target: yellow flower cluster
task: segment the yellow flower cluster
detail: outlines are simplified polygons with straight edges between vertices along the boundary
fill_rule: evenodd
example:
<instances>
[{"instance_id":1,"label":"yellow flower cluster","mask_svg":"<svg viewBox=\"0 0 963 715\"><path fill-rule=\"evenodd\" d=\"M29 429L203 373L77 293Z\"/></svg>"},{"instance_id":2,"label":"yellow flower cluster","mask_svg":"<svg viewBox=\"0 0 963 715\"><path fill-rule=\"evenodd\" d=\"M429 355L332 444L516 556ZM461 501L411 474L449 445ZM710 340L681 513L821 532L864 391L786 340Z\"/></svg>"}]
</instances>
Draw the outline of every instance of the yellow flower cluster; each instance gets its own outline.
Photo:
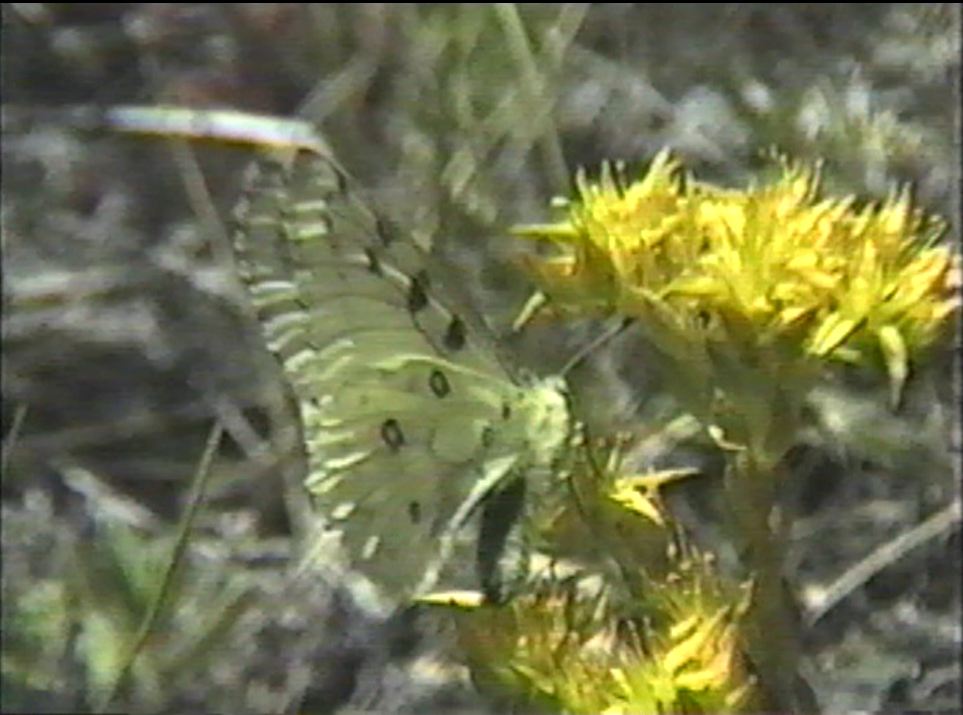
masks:
<instances>
[{"instance_id":1,"label":"yellow flower cluster","mask_svg":"<svg viewBox=\"0 0 963 715\"><path fill-rule=\"evenodd\" d=\"M748 603L746 597L733 607L731 594L724 594L710 561L702 556L687 555L666 582L651 582L644 598L637 599L632 608L639 612L632 617L620 617L605 591L581 578L547 582L539 588L502 605L479 605L457 610L458 635L469 658L476 683L485 691L506 694L517 703L574 713L607 713L611 715L647 712L729 713L750 711L760 703L754 680L745 667L738 625Z\"/></svg>"},{"instance_id":2,"label":"yellow flower cluster","mask_svg":"<svg viewBox=\"0 0 963 715\"><path fill-rule=\"evenodd\" d=\"M895 193L883 203L858 207L853 197L819 198L819 171L780 160L781 175L774 181L744 190L729 190L690 179L668 152L661 152L641 180L627 184L622 171L606 165L597 184L578 175L579 199L566 204L567 216L559 223L518 227L516 235L550 241L562 250L556 256L532 259L528 265L554 310L566 314L617 314L642 319L648 327L675 332L670 344L787 345L795 355L863 362L882 359L897 392L906 378L910 358L933 343L958 303L959 258L937 243L945 225L912 205L907 191Z\"/></svg>"},{"instance_id":3,"label":"yellow flower cluster","mask_svg":"<svg viewBox=\"0 0 963 715\"><path fill-rule=\"evenodd\" d=\"M744 645L739 633L740 622L749 606L748 591L735 603L731 594L723 594L709 558L697 553L682 558L677 568L665 581L651 584L655 591L649 598L650 610L646 615L650 624L645 647L646 657L630 658L612 672L620 702L605 711L614 714L649 712L697 712L726 713L751 711L759 706L761 697L755 682L746 669L743 653Z\"/></svg>"},{"instance_id":4,"label":"yellow flower cluster","mask_svg":"<svg viewBox=\"0 0 963 715\"><path fill-rule=\"evenodd\" d=\"M630 468L628 462L633 461L628 452L637 437L624 433L610 438L587 440L575 453L559 489L541 491L532 499L526 517L527 538L540 552L558 562L601 571L615 583L624 583L629 588L645 589L644 584L663 579L675 564L670 555L676 528L675 522L663 499L662 490L666 485L700 474L695 468Z\"/></svg>"}]
</instances>

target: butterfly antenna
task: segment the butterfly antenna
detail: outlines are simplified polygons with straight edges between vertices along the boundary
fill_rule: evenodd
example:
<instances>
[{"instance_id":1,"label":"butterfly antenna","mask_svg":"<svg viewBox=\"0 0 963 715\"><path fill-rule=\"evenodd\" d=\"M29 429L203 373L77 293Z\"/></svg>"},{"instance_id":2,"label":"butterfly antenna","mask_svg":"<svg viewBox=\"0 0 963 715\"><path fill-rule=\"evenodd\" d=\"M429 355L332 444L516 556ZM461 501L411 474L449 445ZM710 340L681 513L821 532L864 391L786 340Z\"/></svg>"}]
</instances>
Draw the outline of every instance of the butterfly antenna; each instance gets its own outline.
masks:
<instances>
[{"instance_id":1,"label":"butterfly antenna","mask_svg":"<svg viewBox=\"0 0 963 715\"><path fill-rule=\"evenodd\" d=\"M624 318L618 325L607 330L573 355L563 367L559 374L563 377L567 376L574 368L578 366L591 354L604 345L617 337L633 324L635 318Z\"/></svg>"}]
</instances>

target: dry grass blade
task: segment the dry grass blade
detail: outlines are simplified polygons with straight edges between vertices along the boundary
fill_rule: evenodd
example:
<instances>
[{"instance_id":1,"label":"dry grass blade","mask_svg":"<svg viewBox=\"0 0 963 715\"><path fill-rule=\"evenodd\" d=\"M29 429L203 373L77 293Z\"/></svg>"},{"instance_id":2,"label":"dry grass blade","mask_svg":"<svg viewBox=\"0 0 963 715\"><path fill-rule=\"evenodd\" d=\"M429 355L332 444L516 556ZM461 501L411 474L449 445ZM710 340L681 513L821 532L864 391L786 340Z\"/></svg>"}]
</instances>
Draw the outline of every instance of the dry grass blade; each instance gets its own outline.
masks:
<instances>
[{"instance_id":1,"label":"dry grass blade","mask_svg":"<svg viewBox=\"0 0 963 715\"><path fill-rule=\"evenodd\" d=\"M174 546L165 574L127 654L122 660L122 664L115 680L95 709L96 712L105 712L122 688L138 655L146 644L165 604L177 569L181 562L188 544L192 525L202 504L213 461L221 441L223 429L219 422L215 422L211 430L194 477L190 499L180 522Z\"/></svg>"},{"instance_id":2,"label":"dry grass blade","mask_svg":"<svg viewBox=\"0 0 963 715\"><path fill-rule=\"evenodd\" d=\"M890 541L880 546L847 570L827 587L819 592L818 597L810 597L810 605L805 615L806 625L810 627L814 625L842 601L877 574L900 559L912 550L932 539L959 526L961 519L961 501L957 498L949 505L931 516L915 527L906 531Z\"/></svg>"},{"instance_id":3,"label":"dry grass blade","mask_svg":"<svg viewBox=\"0 0 963 715\"><path fill-rule=\"evenodd\" d=\"M0 454L0 472L6 473L9 460L9 456L19 437L20 432L28 412L28 405L24 404L18 405L14 414L10 428L3 443L2 454Z\"/></svg>"}]
</instances>

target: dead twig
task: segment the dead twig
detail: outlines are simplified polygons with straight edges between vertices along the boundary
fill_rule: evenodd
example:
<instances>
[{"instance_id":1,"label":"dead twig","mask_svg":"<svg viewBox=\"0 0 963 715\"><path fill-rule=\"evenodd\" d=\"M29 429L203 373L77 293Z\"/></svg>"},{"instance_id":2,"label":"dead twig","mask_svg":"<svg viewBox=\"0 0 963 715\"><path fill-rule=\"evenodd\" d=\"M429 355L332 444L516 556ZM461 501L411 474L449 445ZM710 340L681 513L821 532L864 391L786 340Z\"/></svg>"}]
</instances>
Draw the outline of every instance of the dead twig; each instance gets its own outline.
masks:
<instances>
[{"instance_id":1,"label":"dead twig","mask_svg":"<svg viewBox=\"0 0 963 715\"><path fill-rule=\"evenodd\" d=\"M821 619L838 604L878 573L899 560L910 551L945 532L957 527L961 519L961 502L958 497L951 504L928 518L920 524L878 547L872 552L848 569L834 581L810 599L804 619L807 626L812 626Z\"/></svg>"}]
</instances>

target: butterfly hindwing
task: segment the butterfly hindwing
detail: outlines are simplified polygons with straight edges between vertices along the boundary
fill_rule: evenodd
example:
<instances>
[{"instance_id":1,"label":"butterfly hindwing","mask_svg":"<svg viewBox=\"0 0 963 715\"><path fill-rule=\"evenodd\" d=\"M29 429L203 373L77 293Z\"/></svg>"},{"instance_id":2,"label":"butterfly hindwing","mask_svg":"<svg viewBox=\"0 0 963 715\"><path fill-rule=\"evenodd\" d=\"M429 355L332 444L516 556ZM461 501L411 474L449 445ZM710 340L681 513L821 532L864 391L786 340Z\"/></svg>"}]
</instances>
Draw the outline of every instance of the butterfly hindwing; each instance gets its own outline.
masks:
<instances>
[{"instance_id":1,"label":"butterfly hindwing","mask_svg":"<svg viewBox=\"0 0 963 715\"><path fill-rule=\"evenodd\" d=\"M424 254L414 242L391 231L353 195L345 174L328 157L301 151L289 160L262 164L253 176L239 210L240 226L234 235L239 267L271 350L277 355L299 401L309 467L306 485L316 496L329 528L338 534L350 563L390 592L410 595L429 583L460 535L460 527L490 490L531 463L545 462L566 437L568 410L555 384L517 385L460 316L437 301Z\"/></svg>"}]
</instances>

